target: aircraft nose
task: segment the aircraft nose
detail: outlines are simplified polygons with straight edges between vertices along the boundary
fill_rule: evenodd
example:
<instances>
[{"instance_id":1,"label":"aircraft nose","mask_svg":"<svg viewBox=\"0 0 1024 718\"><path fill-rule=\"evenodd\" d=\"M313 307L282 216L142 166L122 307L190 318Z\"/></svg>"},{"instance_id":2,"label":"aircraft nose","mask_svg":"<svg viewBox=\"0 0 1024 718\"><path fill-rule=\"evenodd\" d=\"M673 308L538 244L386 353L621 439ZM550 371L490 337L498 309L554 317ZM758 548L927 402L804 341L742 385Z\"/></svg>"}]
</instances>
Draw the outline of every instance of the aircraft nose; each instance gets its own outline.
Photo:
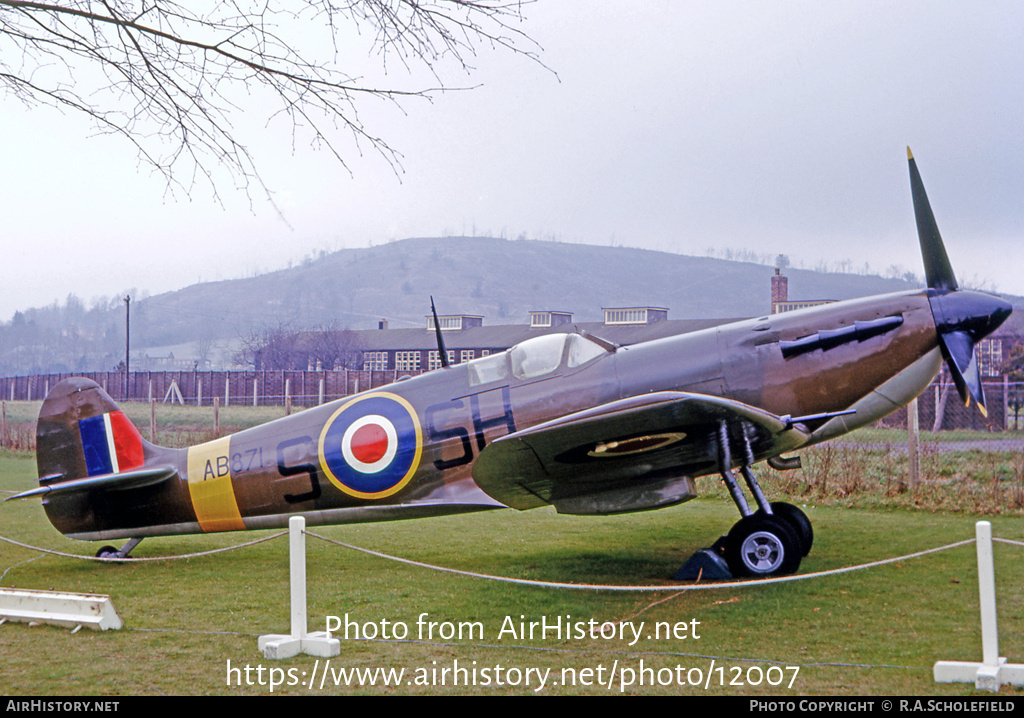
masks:
<instances>
[{"instance_id":1,"label":"aircraft nose","mask_svg":"<svg viewBox=\"0 0 1024 718\"><path fill-rule=\"evenodd\" d=\"M931 303L937 331L941 334L952 332L966 332L975 343L992 333L1012 314L1012 306L1003 299L984 293L962 290L931 297Z\"/></svg>"}]
</instances>

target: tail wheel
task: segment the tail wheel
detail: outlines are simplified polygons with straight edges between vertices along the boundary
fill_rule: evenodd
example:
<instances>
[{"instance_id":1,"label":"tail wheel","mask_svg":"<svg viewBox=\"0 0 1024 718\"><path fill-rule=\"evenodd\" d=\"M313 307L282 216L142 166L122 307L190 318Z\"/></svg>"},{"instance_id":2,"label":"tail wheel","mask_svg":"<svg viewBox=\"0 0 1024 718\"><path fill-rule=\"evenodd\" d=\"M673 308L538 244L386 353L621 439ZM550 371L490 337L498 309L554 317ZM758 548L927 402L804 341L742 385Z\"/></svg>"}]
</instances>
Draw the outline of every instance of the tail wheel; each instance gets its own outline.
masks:
<instances>
[{"instance_id":1,"label":"tail wheel","mask_svg":"<svg viewBox=\"0 0 1024 718\"><path fill-rule=\"evenodd\" d=\"M730 531L726 539L725 558L733 576L769 577L792 574L798 569L802 558L801 544L795 532L786 521L774 516L754 514L739 521Z\"/></svg>"}]
</instances>

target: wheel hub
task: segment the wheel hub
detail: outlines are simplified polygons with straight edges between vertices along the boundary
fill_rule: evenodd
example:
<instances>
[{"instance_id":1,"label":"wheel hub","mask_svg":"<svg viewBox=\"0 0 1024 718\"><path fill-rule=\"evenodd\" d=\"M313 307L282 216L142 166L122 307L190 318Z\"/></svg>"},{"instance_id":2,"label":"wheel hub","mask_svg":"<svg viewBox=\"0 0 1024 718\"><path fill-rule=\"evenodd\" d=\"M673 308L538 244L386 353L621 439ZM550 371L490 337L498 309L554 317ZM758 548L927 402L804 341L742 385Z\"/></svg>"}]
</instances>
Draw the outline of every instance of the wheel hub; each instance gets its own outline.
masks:
<instances>
[{"instance_id":1,"label":"wheel hub","mask_svg":"<svg viewBox=\"0 0 1024 718\"><path fill-rule=\"evenodd\" d=\"M746 564L752 572L761 573L769 573L777 569L783 561L785 550L777 536L765 531L754 532L744 540L741 547L741 554Z\"/></svg>"}]
</instances>

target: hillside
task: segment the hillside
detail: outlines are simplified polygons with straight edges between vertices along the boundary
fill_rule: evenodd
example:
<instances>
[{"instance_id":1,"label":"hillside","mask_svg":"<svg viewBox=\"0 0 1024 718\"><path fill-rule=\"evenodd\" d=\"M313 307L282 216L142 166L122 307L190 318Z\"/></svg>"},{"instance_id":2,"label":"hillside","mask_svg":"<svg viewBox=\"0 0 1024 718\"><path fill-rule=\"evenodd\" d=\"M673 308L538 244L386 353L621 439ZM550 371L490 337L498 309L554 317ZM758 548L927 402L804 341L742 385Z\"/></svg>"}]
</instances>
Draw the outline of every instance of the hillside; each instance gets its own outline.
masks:
<instances>
[{"instance_id":1,"label":"hillside","mask_svg":"<svg viewBox=\"0 0 1024 718\"><path fill-rule=\"evenodd\" d=\"M628 248L489 238L449 237L406 239L375 247L343 250L305 261L301 266L244 279L204 283L134 301L131 306L132 368L181 368L203 358L221 367L231 364L241 338L261 329L374 328L384 318L391 328L422 327L433 295L440 313L483 315L485 325L527 323L530 310L569 311L580 322L603 320L602 307L645 305L667 307L670 319L735 318L768 314L773 266ZM109 370L124 360L124 306L121 300L87 309L71 296L65 305L26 310L0 328L0 373L11 376L45 372ZM908 289L914 286L902 280L789 268L786 272L790 300L843 299ZM1024 334L1024 299L1007 297L1019 309L1006 324L1014 333Z\"/></svg>"},{"instance_id":2,"label":"hillside","mask_svg":"<svg viewBox=\"0 0 1024 718\"><path fill-rule=\"evenodd\" d=\"M251 326L311 327L332 322L342 327L371 328L384 318L392 328L422 325L433 295L440 313L482 314L487 324L526 323L530 309L571 310L580 321L600 321L602 306L649 305L669 307L671 318L735 317L761 315L769 310L771 266L626 248L604 247L538 241L459 237L435 239L407 239L372 248L342 250L301 266L251 278L201 284L139 301L132 327L140 345L171 345L200 338L235 338ZM877 277L787 269L791 299L842 299L909 288L906 282Z\"/></svg>"}]
</instances>

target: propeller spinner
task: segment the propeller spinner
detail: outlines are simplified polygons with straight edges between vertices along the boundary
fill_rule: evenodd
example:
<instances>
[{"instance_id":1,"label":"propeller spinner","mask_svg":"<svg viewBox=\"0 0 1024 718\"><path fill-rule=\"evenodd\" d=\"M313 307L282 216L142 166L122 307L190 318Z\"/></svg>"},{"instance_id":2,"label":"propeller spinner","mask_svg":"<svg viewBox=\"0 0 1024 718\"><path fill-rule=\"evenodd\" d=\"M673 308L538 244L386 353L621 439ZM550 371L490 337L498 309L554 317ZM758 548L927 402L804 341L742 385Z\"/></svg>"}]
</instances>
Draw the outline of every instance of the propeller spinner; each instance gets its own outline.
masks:
<instances>
[{"instance_id":1,"label":"propeller spinner","mask_svg":"<svg viewBox=\"0 0 1024 718\"><path fill-rule=\"evenodd\" d=\"M915 215L929 292L929 300L942 352L961 399L969 406L972 398L976 401L981 412L987 416L979 366L975 350L975 345L998 328L1012 312L1012 307L1002 299L979 292L960 290L935 221L914 157L908 146L908 158Z\"/></svg>"}]
</instances>

